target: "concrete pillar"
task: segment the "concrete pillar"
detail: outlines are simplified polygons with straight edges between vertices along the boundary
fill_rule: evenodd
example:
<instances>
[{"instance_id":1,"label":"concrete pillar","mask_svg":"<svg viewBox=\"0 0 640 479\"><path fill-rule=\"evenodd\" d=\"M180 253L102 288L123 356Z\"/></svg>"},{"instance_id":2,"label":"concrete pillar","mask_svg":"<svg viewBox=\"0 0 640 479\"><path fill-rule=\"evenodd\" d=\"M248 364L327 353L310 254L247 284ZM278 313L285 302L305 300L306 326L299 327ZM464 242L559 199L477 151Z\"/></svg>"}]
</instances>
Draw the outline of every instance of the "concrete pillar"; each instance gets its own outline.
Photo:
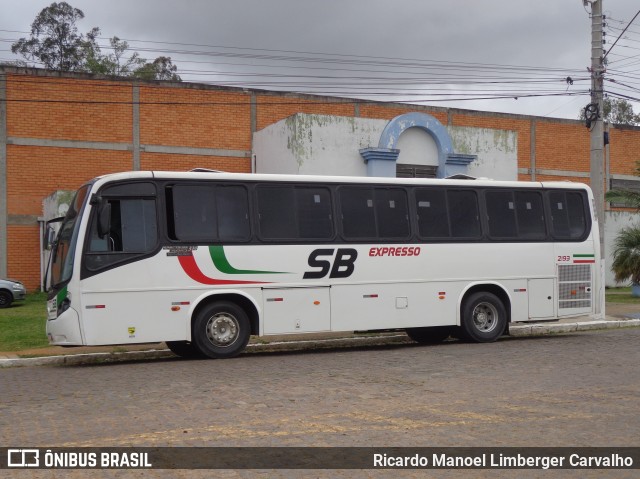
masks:
<instances>
[{"instance_id":1,"label":"concrete pillar","mask_svg":"<svg viewBox=\"0 0 640 479\"><path fill-rule=\"evenodd\" d=\"M133 113L132 124L133 132L132 130L133 150L133 161L132 168L135 172L141 170L140 149L140 87L138 83L134 83L132 91L132 99Z\"/></svg>"},{"instance_id":2,"label":"concrete pillar","mask_svg":"<svg viewBox=\"0 0 640 479\"><path fill-rule=\"evenodd\" d=\"M358 150L367 165L367 176L372 177L387 177L396 178L396 162L400 152L400 149L370 148Z\"/></svg>"},{"instance_id":3,"label":"concrete pillar","mask_svg":"<svg viewBox=\"0 0 640 479\"><path fill-rule=\"evenodd\" d=\"M7 254L8 250L7 245L8 238L7 229L8 218L7 201L7 112L6 75L0 73L0 277L7 277Z\"/></svg>"}]
</instances>

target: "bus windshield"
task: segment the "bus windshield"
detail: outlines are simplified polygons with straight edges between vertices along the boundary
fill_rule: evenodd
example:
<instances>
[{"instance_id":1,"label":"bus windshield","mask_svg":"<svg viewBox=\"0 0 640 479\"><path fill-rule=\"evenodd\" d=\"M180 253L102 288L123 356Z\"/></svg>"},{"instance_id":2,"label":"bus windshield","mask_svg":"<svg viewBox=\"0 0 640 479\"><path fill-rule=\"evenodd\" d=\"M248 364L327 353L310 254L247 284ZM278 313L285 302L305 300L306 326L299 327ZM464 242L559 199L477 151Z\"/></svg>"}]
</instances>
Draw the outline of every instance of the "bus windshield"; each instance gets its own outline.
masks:
<instances>
[{"instance_id":1,"label":"bus windshield","mask_svg":"<svg viewBox=\"0 0 640 479\"><path fill-rule=\"evenodd\" d=\"M90 185L85 185L77 191L64 219L62 223L53 249L51 263L51 288L57 288L71 279L74 261L74 254L77 241L78 220L85 205Z\"/></svg>"}]
</instances>

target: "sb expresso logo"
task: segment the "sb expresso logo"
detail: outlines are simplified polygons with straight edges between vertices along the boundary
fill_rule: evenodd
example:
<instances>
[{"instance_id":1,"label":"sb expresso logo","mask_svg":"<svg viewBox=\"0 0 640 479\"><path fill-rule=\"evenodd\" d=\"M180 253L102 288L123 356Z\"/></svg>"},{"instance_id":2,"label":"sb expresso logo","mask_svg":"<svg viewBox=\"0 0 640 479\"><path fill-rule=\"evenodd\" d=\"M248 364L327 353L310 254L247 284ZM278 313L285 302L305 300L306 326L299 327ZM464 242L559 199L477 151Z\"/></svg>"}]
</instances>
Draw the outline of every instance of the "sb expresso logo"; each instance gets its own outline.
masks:
<instances>
[{"instance_id":1,"label":"sb expresso logo","mask_svg":"<svg viewBox=\"0 0 640 479\"><path fill-rule=\"evenodd\" d=\"M323 278L329 275L329 278L346 278L352 275L355 268L355 264L358 254L356 250L352 248L328 248L324 249L316 249L309 255L308 264L313 270L304 273L303 279L318 279Z\"/></svg>"}]
</instances>

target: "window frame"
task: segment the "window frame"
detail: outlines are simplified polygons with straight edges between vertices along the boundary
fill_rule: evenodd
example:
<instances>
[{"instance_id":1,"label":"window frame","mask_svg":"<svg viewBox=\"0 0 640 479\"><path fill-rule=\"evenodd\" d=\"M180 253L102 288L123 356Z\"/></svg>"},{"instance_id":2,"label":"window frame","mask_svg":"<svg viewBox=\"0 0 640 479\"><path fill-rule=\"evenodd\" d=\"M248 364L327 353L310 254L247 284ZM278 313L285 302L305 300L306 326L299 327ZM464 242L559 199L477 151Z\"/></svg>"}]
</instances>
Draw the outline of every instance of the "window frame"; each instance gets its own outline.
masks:
<instances>
[{"instance_id":1,"label":"window frame","mask_svg":"<svg viewBox=\"0 0 640 479\"><path fill-rule=\"evenodd\" d=\"M544 190L545 201L548 215L548 231L549 241L554 242L582 242L586 240L592 231L593 223L586 193L584 190L576 189L549 188ZM556 234L553 222L553 215L551 195L558 192L563 193L566 201L566 195L569 193L578 195L581 199L582 211L585 222L582 234L579 236L573 237L556 235Z\"/></svg>"},{"instance_id":2,"label":"window frame","mask_svg":"<svg viewBox=\"0 0 640 479\"><path fill-rule=\"evenodd\" d=\"M231 181L169 181L160 183L163 194L164 205L163 214L166 221L162 221L166 238L170 243L177 244L202 245L233 244L243 244L250 243L253 238L255 229L252 219L254 215L252 211L252 195L248 184L246 183ZM179 239L176 234L175 224L174 223L175 207L173 200L172 188L176 186L184 187L187 186L204 186L209 187L213 190L216 219L216 237L211 239ZM217 195L217 191L218 187L238 187L243 189L245 194L248 218L247 217L248 235L244 238L239 239L227 238L220 238L219 232L220 228L220 224L218 216Z\"/></svg>"},{"instance_id":3,"label":"window frame","mask_svg":"<svg viewBox=\"0 0 640 479\"><path fill-rule=\"evenodd\" d=\"M134 180L122 182L105 184L97 192L93 193L89 201L92 207L87 223L82 244L81 267L80 279L84 279L100 273L156 255L160 250L165 237L164 224L162 216L164 208L158 193L159 186L157 182L145 180ZM151 245L147 251L132 252L120 251L90 251L93 234L93 227L96 223L98 214L97 201L100 197L103 200L150 200L154 201L156 230L155 245ZM105 255L112 258L103 265L93 266L88 265L88 257ZM151 187L152 191L141 194L136 194L141 186Z\"/></svg>"},{"instance_id":4,"label":"window frame","mask_svg":"<svg viewBox=\"0 0 640 479\"><path fill-rule=\"evenodd\" d=\"M335 243L337 232L336 222L335 199L333 188L324 184L307 182L264 182L258 181L252 184L252 201L254 209L253 220L255 227L255 236L259 243L268 244L301 244L316 243L320 244L331 243ZM261 226L259 189L263 189L274 188L288 188L292 190L293 204L291 212L291 216L295 222L296 236L277 238L273 238L264 236ZM331 232L330 236L323 238L307 238L300 236L300 227L298 201L297 191L302 190L309 190L315 189L325 190L328 194L330 220Z\"/></svg>"},{"instance_id":5,"label":"window frame","mask_svg":"<svg viewBox=\"0 0 640 479\"><path fill-rule=\"evenodd\" d=\"M550 241L549 224L544 190L536 188L486 188L483 192L483 203L485 210L484 218L486 219L486 233L487 237L490 241L501 242L530 242L532 243ZM515 230L515 236L503 236L493 235L489 221L488 196L493 193L510 193L514 204L513 214ZM518 195L524 193L531 193L539 196L542 216L542 224L544 231L542 235L534 238L528 238L523 235L518 206L519 204Z\"/></svg>"},{"instance_id":6,"label":"window frame","mask_svg":"<svg viewBox=\"0 0 640 479\"><path fill-rule=\"evenodd\" d=\"M388 184L384 185L378 184L354 183L356 184L339 184L334 188L337 209L335 222L339 232L340 237L344 243L350 244L367 243L386 243L390 244L407 242L411 242L414 238L414 228L412 219L411 194L411 188L406 185L398 184ZM344 230L343 207L343 200L341 192L347 189L353 189L370 190L372 193L372 210L375 232L375 236L350 237L346 235ZM376 190L398 190L403 192L406 208L406 215L408 231L408 235L395 237L381 236L379 234Z\"/></svg>"}]
</instances>

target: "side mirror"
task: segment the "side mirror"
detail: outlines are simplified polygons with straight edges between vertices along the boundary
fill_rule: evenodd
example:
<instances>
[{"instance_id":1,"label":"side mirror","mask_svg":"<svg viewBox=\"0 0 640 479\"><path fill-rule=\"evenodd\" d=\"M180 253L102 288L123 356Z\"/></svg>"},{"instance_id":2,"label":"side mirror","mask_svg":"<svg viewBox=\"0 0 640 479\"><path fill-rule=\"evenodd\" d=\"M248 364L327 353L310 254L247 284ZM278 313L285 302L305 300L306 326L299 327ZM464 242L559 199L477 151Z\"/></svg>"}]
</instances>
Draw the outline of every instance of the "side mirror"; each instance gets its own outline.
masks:
<instances>
[{"instance_id":1,"label":"side mirror","mask_svg":"<svg viewBox=\"0 0 640 479\"><path fill-rule=\"evenodd\" d=\"M49 220L45 223L45 227L43 233L43 247L47 250L51 250L55 243L57 235L57 229L52 226L56 223L61 223L64 219L64 217L59 217Z\"/></svg>"},{"instance_id":2,"label":"side mirror","mask_svg":"<svg viewBox=\"0 0 640 479\"><path fill-rule=\"evenodd\" d=\"M45 243L45 249L50 250L55 242L56 234L55 230L51 226L47 226L46 232Z\"/></svg>"},{"instance_id":3,"label":"side mirror","mask_svg":"<svg viewBox=\"0 0 640 479\"><path fill-rule=\"evenodd\" d=\"M110 226L111 216L111 204L106 200L100 197L98 205L97 232L100 239L101 239L108 235L111 225Z\"/></svg>"}]
</instances>

